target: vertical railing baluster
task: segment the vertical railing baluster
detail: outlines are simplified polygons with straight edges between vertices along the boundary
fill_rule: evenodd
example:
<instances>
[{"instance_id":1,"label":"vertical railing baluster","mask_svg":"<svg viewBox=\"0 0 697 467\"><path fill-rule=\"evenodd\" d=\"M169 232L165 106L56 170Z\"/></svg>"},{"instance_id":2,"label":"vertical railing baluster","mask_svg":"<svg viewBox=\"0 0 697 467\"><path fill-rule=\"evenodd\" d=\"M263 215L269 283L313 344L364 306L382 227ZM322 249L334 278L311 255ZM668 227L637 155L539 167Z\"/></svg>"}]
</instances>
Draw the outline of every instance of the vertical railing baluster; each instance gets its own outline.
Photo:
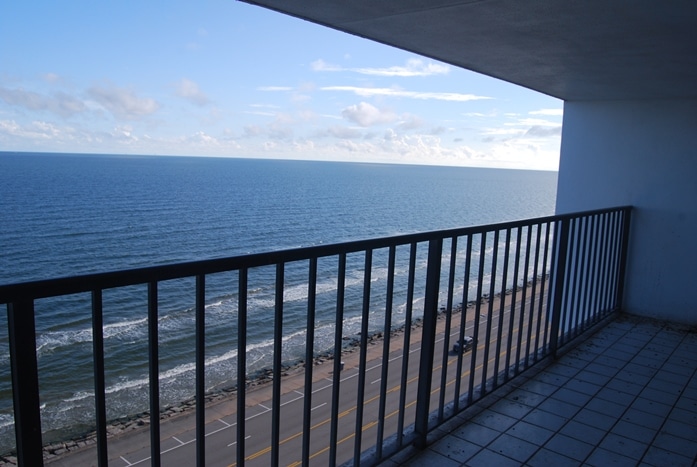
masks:
<instances>
[{"instance_id":1,"label":"vertical railing baluster","mask_svg":"<svg viewBox=\"0 0 697 467\"><path fill-rule=\"evenodd\" d=\"M446 391L447 384L448 352L450 344L450 338L452 318L454 285L455 277L455 272L457 256L457 237L452 237L451 242L450 262L447 294L446 315L446 320L443 344L443 352L441 366L441 376L439 400L438 413L438 420L440 424L444 419L444 411Z\"/></svg>"},{"instance_id":2,"label":"vertical railing baluster","mask_svg":"<svg viewBox=\"0 0 697 467\"><path fill-rule=\"evenodd\" d=\"M398 428L397 426L397 444L400 448L403 444L407 386L411 337L411 331L413 308L413 301L415 284L415 272L417 243L411 243L410 251L408 277L405 320L403 342L403 349L400 392L399 399Z\"/></svg>"},{"instance_id":3,"label":"vertical railing baluster","mask_svg":"<svg viewBox=\"0 0 697 467\"><path fill-rule=\"evenodd\" d=\"M329 466L332 467L336 466L336 462L338 441L338 428L340 396L340 387L342 366L343 324L345 289L346 265L346 252L339 254L337 277L337 294L335 324L334 351L334 358L332 396L332 401L330 423Z\"/></svg>"},{"instance_id":4,"label":"vertical railing baluster","mask_svg":"<svg viewBox=\"0 0 697 467\"><path fill-rule=\"evenodd\" d=\"M519 320L518 339L516 349L516 375L520 372L521 363L522 359L521 355L524 344L523 337L525 334L525 321L527 306L528 279L532 230L532 226L527 224L526 235L526 242L524 260L524 264L522 274L522 287L519 314ZM523 369L527 368L523 365Z\"/></svg>"},{"instance_id":5,"label":"vertical railing baluster","mask_svg":"<svg viewBox=\"0 0 697 467\"><path fill-rule=\"evenodd\" d=\"M582 226L583 218L573 219L572 240L572 245L575 239L575 246L570 254L570 260L573 260L573 267L570 267L570 272L573 276L571 290L567 292L569 296L570 309L572 310L572 314L575 318L574 331L574 335L578 334L584 324L583 314L577 305L581 295L582 283L582 270L580 265L582 256L582 246L581 242L582 238Z\"/></svg>"},{"instance_id":6,"label":"vertical railing baluster","mask_svg":"<svg viewBox=\"0 0 697 467\"><path fill-rule=\"evenodd\" d=\"M538 325L537 329L538 341L536 342L535 353L537 356L542 348L543 352L546 346L547 338L548 322L545 315L543 317L544 310L548 308L549 304L545 302L545 294L547 283L548 269L547 265L548 261L550 233L550 224L548 221L545 225L545 234L543 260L543 264L541 276L541 283L540 287L537 319ZM544 327L541 332L541 325L544 320ZM538 339L542 331L543 334L542 339Z\"/></svg>"},{"instance_id":7,"label":"vertical railing baluster","mask_svg":"<svg viewBox=\"0 0 697 467\"><path fill-rule=\"evenodd\" d=\"M605 257L604 250L606 242L605 241L605 230L606 220L604 214L598 214L599 225L597 241L598 243L598 258L597 281L596 307L597 311L597 317L596 321L600 319L603 315L603 305L602 300L604 289L604 261Z\"/></svg>"},{"instance_id":8,"label":"vertical railing baluster","mask_svg":"<svg viewBox=\"0 0 697 467\"><path fill-rule=\"evenodd\" d=\"M369 325L370 299L372 270L372 263L373 249L368 249L365 253L362 312L359 357L359 367L356 409L355 439L354 448L354 457L353 462L356 467L360 464L361 445L362 441L364 403L365 395L367 348Z\"/></svg>"},{"instance_id":9,"label":"vertical railing baluster","mask_svg":"<svg viewBox=\"0 0 697 467\"><path fill-rule=\"evenodd\" d=\"M612 305L612 310L617 312L617 293L619 266L619 259L621 248L621 211L615 211L613 214L613 235L612 242L613 246L612 253L612 285L609 298Z\"/></svg>"},{"instance_id":10,"label":"vertical railing baluster","mask_svg":"<svg viewBox=\"0 0 697 467\"><path fill-rule=\"evenodd\" d=\"M623 311L625 283L627 268L627 260L629 248L631 211L631 208L623 208L622 218L621 249L620 253L618 279L617 290L617 310Z\"/></svg>"},{"instance_id":11,"label":"vertical railing baluster","mask_svg":"<svg viewBox=\"0 0 697 467\"><path fill-rule=\"evenodd\" d=\"M422 346L420 358L417 394L415 424L416 446L421 449L425 448L427 444L428 422L434 359L438 312L438 300L441 266L442 246L443 242L441 238L429 240L428 260L427 266L422 335Z\"/></svg>"},{"instance_id":12,"label":"vertical railing baluster","mask_svg":"<svg viewBox=\"0 0 697 467\"><path fill-rule=\"evenodd\" d=\"M621 248L621 219L622 211L615 211L614 215L613 254L613 278L612 280L613 286L611 290L611 298L613 310L617 311L617 296L616 294L618 282L617 284L619 269L619 260Z\"/></svg>"},{"instance_id":13,"label":"vertical railing baluster","mask_svg":"<svg viewBox=\"0 0 697 467\"><path fill-rule=\"evenodd\" d=\"M584 269L583 290L583 310L586 321L590 324L593 319L592 290L591 284L592 276L591 266L593 263L593 248L595 243L595 239L593 235L593 218L590 216L584 216L585 225L584 228L584 233L588 238L587 246L583 265Z\"/></svg>"},{"instance_id":14,"label":"vertical railing baluster","mask_svg":"<svg viewBox=\"0 0 697 467\"><path fill-rule=\"evenodd\" d=\"M606 307L609 312L615 311L614 291L616 290L616 267L617 239L617 211L610 212L608 240L609 245L608 250L608 276L607 281L608 285L606 289L605 298Z\"/></svg>"},{"instance_id":15,"label":"vertical railing baluster","mask_svg":"<svg viewBox=\"0 0 697 467\"><path fill-rule=\"evenodd\" d=\"M588 323L585 307L583 302L586 286L584 278L586 274L586 261L588 246L587 232L588 230L588 218L582 216L579 220L580 224L576 233L579 239L579 244L576 252L579 267L577 272L578 280L578 289L576 292L576 300L574 305L581 318L581 325L584 329Z\"/></svg>"},{"instance_id":16,"label":"vertical railing baluster","mask_svg":"<svg viewBox=\"0 0 697 467\"><path fill-rule=\"evenodd\" d=\"M246 365L247 321L248 277L248 268L239 269L238 288L237 349L237 412L236 435L236 464L240 467L244 467L245 459L246 411Z\"/></svg>"},{"instance_id":17,"label":"vertical railing baluster","mask_svg":"<svg viewBox=\"0 0 697 467\"><path fill-rule=\"evenodd\" d=\"M274 337L274 344L273 365L272 374L273 378L272 385L272 416L271 465L278 466L280 461L280 436L281 394L282 349L283 325L284 293L285 269L285 263L277 263L276 268L275 296Z\"/></svg>"},{"instance_id":18,"label":"vertical railing baluster","mask_svg":"<svg viewBox=\"0 0 697 467\"><path fill-rule=\"evenodd\" d=\"M591 259L593 255L593 223L590 216L583 217L584 222L583 229L584 240L583 257L583 304L581 310L583 310L583 317L585 322L590 324L593 317L593 313L591 303L591 289L590 285L591 275Z\"/></svg>"},{"instance_id":19,"label":"vertical railing baluster","mask_svg":"<svg viewBox=\"0 0 697 467\"><path fill-rule=\"evenodd\" d=\"M38 372L38 366L36 352L35 314L33 299L7 303L8 329L12 381L17 459L20 466L43 466L42 440Z\"/></svg>"},{"instance_id":20,"label":"vertical railing baluster","mask_svg":"<svg viewBox=\"0 0 697 467\"><path fill-rule=\"evenodd\" d=\"M555 267L552 271L554 278L553 284L554 288L553 294L552 321L550 333L550 353L553 359L557 359L557 352L559 344L560 324L564 294L564 286L565 282L564 277L566 273L567 258L569 235L569 219L565 218L557 221L558 228L555 228L555 254Z\"/></svg>"},{"instance_id":21,"label":"vertical railing baluster","mask_svg":"<svg viewBox=\"0 0 697 467\"><path fill-rule=\"evenodd\" d=\"M601 254L600 248L601 226L601 220L597 214L592 216L595 220L595 227L593 237L594 249L592 273L592 301L593 323L597 322L600 313L598 301L599 291L600 262Z\"/></svg>"},{"instance_id":22,"label":"vertical railing baluster","mask_svg":"<svg viewBox=\"0 0 697 467\"><path fill-rule=\"evenodd\" d=\"M499 377L503 332L506 298L506 293L509 261L511 229L507 228L505 232L505 241L503 267L499 300L499 314L497 326L498 326L496 345L496 356L494 366L494 378L493 387L496 388L499 384Z\"/></svg>"},{"instance_id":23,"label":"vertical railing baluster","mask_svg":"<svg viewBox=\"0 0 697 467\"><path fill-rule=\"evenodd\" d=\"M607 292L609 288L608 279L609 281L610 253L610 243L611 213L607 213L603 214L603 256L602 279L602 284L600 300L600 307L603 311L604 316L609 312L607 305Z\"/></svg>"},{"instance_id":24,"label":"vertical railing baluster","mask_svg":"<svg viewBox=\"0 0 697 467\"><path fill-rule=\"evenodd\" d=\"M103 466L108 466L106 419L105 382L104 348L103 327L103 310L102 289L92 290L92 330L93 352L93 363L95 395L96 433L98 465Z\"/></svg>"},{"instance_id":25,"label":"vertical railing baluster","mask_svg":"<svg viewBox=\"0 0 697 467\"><path fill-rule=\"evenodd\" d=\"M547 294L547 307L545 319L548 324L549 332L549 339L545 339L546 353L551 355L552 345L552 340L551 336L552 332L552 328L554 301L554 292L556 288L556 269L558 261L558 251L559 237L561 233L560 228L560 221L550 221L549 227L553 230L552 237L549 276L550 274L549 286Z\"/></svg>"},{"instance_id":26,"label":"vertical railing baluster","mask_svg":"<svg viewBox=\"0 0 697 467\"><path fill-rule=\"evenodd\" d=\"M196 276L196 322L195 326L196 330L196 404L196 451L197 467L205 467L205 275L200 274Z\"/></svg>"},{"instance_id":27,"label":"vertical railing baluster","mask_svg":"<svg viewBox=\"0 0 697 467\"><path fill-rule=\"evenodd\" d=\"M394 244L389 247L388 269L385 312L385 320L383 336L383 351L381 367L381 376L378 418L376 449L376 460L382 459L382 452L384 437L384 428L386 408L386 400L390 351L390 343L392 320L394 284L395 262L396 248Z\"/></svg>"},{"instance_id":28,"label":"vertical railing baluster","mask_svg":"<svg viewBox=\"0 0 697 467\"><path fill-rule=\"evenodd\" d=\"M514 333L520 334L521 331L520 326L515 329L516 308L518 307L517 300L517 291L519 287L518 283L520 262L522 235L522 227L518 225L517 229L513 275L510 310L509 321L509 332L506 351L506 366L505 373L506 377L505 381L508 382L511 364L511 358L514 354L513 349L513 341ZM518 366L515 362L514 374L518 374Z\"/></svg>"},{"instance_id":29,"label":"vertical railing baluster","mask_svg":"<svg viewBox=\"0 0 697 467\"><path fill-rule=\"evenodd\" d=\"M602 261L603 255L602 251L603 241L602 237L603 235L603 220L601 215L596 215L597 221L597 229L595 238L596 248L596 256L595 261L596 261L594 273L595 280L594 282L595 286L594 293L594 304L593 306L595 311L594 318L594 323L598 321L602 315L601 304L600 300L602 291Z\"/></svg>"},{"instance_id":30,"label":"vertical railing baluster","mask_svg":"<svg viewBox=\"0 0 697 467\"><path fill-rule=\"evenodd\" d=\"M312 402L312 385L313 379L315 328L317 265L317 257L310 258L308 284L308 295L306 329L305 373L303 411L302 465L306 467L309 465L310 449L311 420Z\"/></svg>"},{"instance_id":31,"label":"vertical railing baluster","mask_svg":"<svg viewBox=\"0 0 697 467\"><path fill-rule=\"evenodd\" d=\"M463 283L463 294L461 308L461 320L458 338L458 342L463 342L465 335L467 320L467 316L469 293L469 288L472 248L472 234L468 234L467 238L465 264ZM459 408L461 391L462 371L464 356L464 352L460 352L457 358L457 366L454 401L456 412ZM473 378L472 374L468 372L469 379Z\"/></svg>"},{"instance_id":32,"label":"vertical railing baluster","mask_svg":"<svg viewBox=\"0 0 697 467\"><path fill-rule=\"evenodd\" d=\"M563 346L570 334L573 327L573 309L570 302L570 297L572 289L572 275L571 271L572 265L571 261L573 253L573 235L576 230L576 222L578 218L567 218L567 233L568 243L566 246L566 255L565 270L563 271L564 283L564 291L560 317L560 329L559 338L560 336L559 346Z\"/></svg>"},{"instance_id":33,"label":"vertical railing baluster","mask_svg":"<svg viewBox=\"0 0 697 467\"><path fill-rule=\"evenodd\" d=\"M150 413L150 442L151 466L161 466L160 434L160 399L159 376L159 348L158 325L158 282L148 282L148 341L149 363L149 383L150 395L149 399Z\"/></svg>"},{"instance_id":34,"label":"vertical railing baluster","mask_svg":"<svg viewBox=\"0 0 697 467\"><path fill-rule=\"evenodd\" d=\"M487 308L487 318L484 343L484 356L482 366L481 395L484 396L487 392L486 384L488 379L488 368L491 338L493 311L493 306L496 282L496 276L498 256L499 230L497 229L494 233L492 257L490 276L490 281L489 296Z\"/></svg>"},{"instance_id":35,"label":"vertical railing baluster","mask_svg":"<svg viewBox=\"0 0 697 467\"><path fill-rule=\"evenodd\" d=\"M469 381L468 394L468 403L471 404L473 400L474 386L474 382L476 378L476 362L478 353L479 341L479 332L481 316L481 304L483 292L483 280L486 252L486 232L482 232L480 236L480 250L478 270L476 298L474 322L473 335L473 343L470 361L470 373L471 377ZM483 396L482 391L479 396Z\"/></svg>"},{"instance_id":36,"label":"vertical railing baluster","mask_svg":"<svg viewBox=\"0 0 697 467\"><path fill-rule=\"evenodd\" d=\"M529 309L527 341L526 342L525 362L526 369L530 364L532 343L535 313L535 302L537 290L537 279L539 260L539 250L541 234L540 228L541 228L540 224L535 224L535 241L533 265L532 278L530 288L531 288ZM534 335L535 342L538 339L539 335Z\"/></svg>"}]
</instances>

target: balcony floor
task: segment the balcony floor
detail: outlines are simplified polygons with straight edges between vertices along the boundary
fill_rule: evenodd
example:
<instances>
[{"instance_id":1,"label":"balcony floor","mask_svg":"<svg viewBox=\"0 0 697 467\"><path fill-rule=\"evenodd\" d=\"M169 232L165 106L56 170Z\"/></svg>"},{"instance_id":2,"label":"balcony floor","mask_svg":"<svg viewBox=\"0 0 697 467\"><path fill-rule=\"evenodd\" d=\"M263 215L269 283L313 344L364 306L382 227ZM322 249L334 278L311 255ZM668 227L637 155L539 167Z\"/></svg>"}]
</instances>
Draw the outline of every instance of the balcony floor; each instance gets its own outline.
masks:
<instances>
[{"instance_id":1,"label":"balcony floor","mask_svg":"<svg viewBox=\"0 0 697 467\"><path fill-rule=\"evenodd\" d=\"M681 466L697 465L697 334L695 330L668 323L622 315L542 369L531 369L518 381L503 387L437 429L429 440L429 447L421 452L412 447L401 451L380 465L385 466L407 465L412 466L518 466L612 465Z\"/></svg>"}]
</instances>

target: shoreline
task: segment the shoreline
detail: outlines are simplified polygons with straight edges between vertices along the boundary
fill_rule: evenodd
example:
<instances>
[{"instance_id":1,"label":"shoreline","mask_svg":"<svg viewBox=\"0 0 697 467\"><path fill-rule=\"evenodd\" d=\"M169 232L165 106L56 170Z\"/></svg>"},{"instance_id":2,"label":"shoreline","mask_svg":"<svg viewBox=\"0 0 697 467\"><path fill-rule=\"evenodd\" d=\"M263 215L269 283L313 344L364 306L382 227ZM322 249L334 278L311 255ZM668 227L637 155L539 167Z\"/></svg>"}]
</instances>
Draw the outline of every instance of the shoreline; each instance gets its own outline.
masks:
<instances>
[{"instance_id":1,"label":"shoreline","mask_svg":"<svg viewBox=\"0 0 697 467\"><path fill-rule=\"evenodd\" d=\"M47 461L96 445L96 430L91 430L80 434L66 435L65 439L50 442L43 446L43 459ZM110 439L126 435L137 430L145 430L150 424L150 412L147 410L139 413L120 417L107 422L107 438ZM171 404L162 408L159 416L160 422L171 420L193 413L196 407L195 397L191 397L176 404ZM264 368L246 377L246 389L248 394L267 388L273 380L271 368ZM230 403L237 394L237 385L213 390L204 396L206 407L222 403ZM344 341L341 356L358 359L360 347L360 334L342 337ZM282 364L280 376L284 379L304 374L305 362L300 359L292 363ZM320 367L334 360L334 352L328 351L313 357L313 367ZM17 461L14 451L0 455L0 467L16 465ZM367 348L383 342L384 331L376 331L367 337ZM406 323L390 330L390 339L404 335L406 328ZM533 285L532 279L525 284L506 290L504 295L511 295L514 288L518 291ZM420 316L412 319L411 331L422 327L423 320ZM444 320L448 314L445 305L438 308L438 321ZM451 315L461 313L463 309L462 302L453 307ZM489 304L489 293L482 294L479 305ZM477 300L469 300L465 309L475 308ZM493 300L499 299L503 293L499 292L493 295ZM411 340L421 341L421 336L412 335ZM334 365L328 369L331 374ZM537 279L539 285L540 275Z\"/></svg>"}]
</instances>

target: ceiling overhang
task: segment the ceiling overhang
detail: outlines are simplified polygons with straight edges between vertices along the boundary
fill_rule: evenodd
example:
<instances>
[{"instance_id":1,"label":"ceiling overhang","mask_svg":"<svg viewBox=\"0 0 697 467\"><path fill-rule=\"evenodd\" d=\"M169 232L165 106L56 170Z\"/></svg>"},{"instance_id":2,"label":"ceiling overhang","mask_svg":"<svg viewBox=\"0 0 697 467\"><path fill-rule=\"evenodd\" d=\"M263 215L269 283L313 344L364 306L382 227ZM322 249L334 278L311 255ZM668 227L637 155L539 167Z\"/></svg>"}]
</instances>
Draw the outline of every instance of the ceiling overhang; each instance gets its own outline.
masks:
<instances>
[{"instance_id":1,"label":"ceiling overhang","mask_svg":"<svg viewBox=\"0 0 697 467\"><path fill-rule=\"evenodd\" d=\"M565 100L607 100L697 98L697 0L640 0L636 1L596 0L583 1L541 0L526 2L514 0L242 0L264 7L509 82Z\"/></svg>"}]
</instances>

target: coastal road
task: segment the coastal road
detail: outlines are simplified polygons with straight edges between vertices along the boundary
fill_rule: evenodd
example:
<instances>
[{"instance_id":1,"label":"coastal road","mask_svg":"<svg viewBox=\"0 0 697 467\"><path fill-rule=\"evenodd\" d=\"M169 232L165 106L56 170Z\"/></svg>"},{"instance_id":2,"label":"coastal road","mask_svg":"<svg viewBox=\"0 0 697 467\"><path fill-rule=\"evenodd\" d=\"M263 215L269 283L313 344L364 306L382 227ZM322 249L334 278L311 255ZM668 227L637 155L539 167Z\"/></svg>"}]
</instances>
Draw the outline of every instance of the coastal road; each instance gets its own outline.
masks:
<instances>
[{"instance_id":1,"label":"coastal road","mask_svg":"<svg viewBox=\"0 0 697 467\"><path fill-rule=\"evenodd\" d=\"M471 358L475 358L473 388L481 384L485 361L490 376L497 361L499 371L503 370L506 361L515 362L515 353L520 345L524 354L528 339L528 328L534 340L538 321L536 312L529 320L530 297L525 302L526 314L521 324L519 319L521 303L517 303L512 329L510 325L510 304L500 316L498 299L493 300L491 317L488 303L483 304L480 311L477 349L459 356L444 348L446 319L439 319L430 406L432 411L438 407L441 391L444 350L446 361L444 396L446 403L454 398L456 382L460 381L459 395L466 393L470 385ZM302 385L304 377L302 373L282 379L279 458L282 465L300 465L303 437L302 426L305 398ZM247 393L245 456L245 465L266 466L271 464L271 384ZM310 464L327 465L329 461L329 446L332 392L334 388L332 376L328 371L333 365L329 362L313 367L315 378L311 395L312 409L310 441ZM337 464L353 458L356 443L359 375L359 350L344 356L345 365L340 381ZM206 464L212 466L233 466L236 456L236 403L233 399L211 406L206 410ZM378 340L368 344L362 421L360 425L361 449L375 445L377 437L382 370L382 357L383 341ZM195 426L193 413L161 422L162 464L170 466L189 466L195 464ZM386 383L384 438L397 432L402 384L403 334L391 336L391 346ZM124 435L109 440L110 466L142 466L150 464L149 431ZM404 426L413 424L418 378L418 364L409 364L406 379L406 403L404 413ZM409 363L418 362L420 356L421 328L414 328L409 348ZM453 313L449 334L450 347L458 339L461 313ZM77 453L58 458L52 465L82 465ZM474 310L470 307L467 311L466 335L474 334ZM499 322L502 345L497 351L495 341L486 349L486 334L490 343L499 337ZM506 346L510 327L513 331L510 353ZM458 358L462 358L461 371L458 376Z\"/></svg>"}]
</instances>

